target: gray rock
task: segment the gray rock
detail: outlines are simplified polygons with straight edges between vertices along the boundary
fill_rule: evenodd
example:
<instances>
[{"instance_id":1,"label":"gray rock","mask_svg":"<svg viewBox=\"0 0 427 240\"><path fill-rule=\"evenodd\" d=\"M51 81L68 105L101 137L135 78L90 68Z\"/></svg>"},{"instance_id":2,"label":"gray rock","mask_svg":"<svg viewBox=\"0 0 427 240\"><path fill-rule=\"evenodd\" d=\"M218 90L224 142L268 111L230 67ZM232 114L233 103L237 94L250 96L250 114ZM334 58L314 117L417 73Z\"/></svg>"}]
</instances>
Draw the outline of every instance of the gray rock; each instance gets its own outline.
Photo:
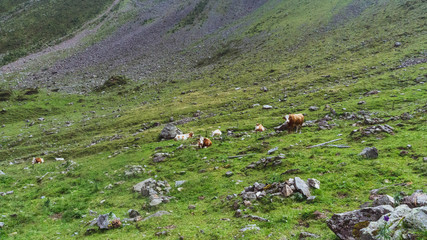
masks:
<instances>
[{"instance_id":1,"label":"gray rock","mask_svg":"<svg viewBox=\"0 0 427 240\"><path fill-rule=\"evenodd\" d=\"M154 217L160 217L164 215L170 215L170 213L166 211L159 211L143 219L142 221L146 221Z\"/></svg>"},{"instance_id":2,"label":"gray rock","mask_svg":"<svg viewBox=\"0 0 427 240\"><path fill-rule=\"evenodd\" d=\"M2 171L0 169L0 176L3 175L7 175Z\"/></svg>"},{"instance_id":3,"label":"gray rock","mask_svg":"<svg viewBox=\"0 0 427 240\"><path fill-rule=\"evenodd\" d=\"M140 216L140 214L137 210L131 209L129 209L128 212L128 214L130 218L134 218L138 216Z\"/></svg>"},{"instance_id":4,"label":"gray rock","mask_svg":"<svg viewBox=\"0 0 427 240\"><path fill-rule=\"evenodd\" d=\"M238 218L242 217L242 210L238 209L237 209L234 215L237 219Z\"/></svg>"},{"instance_id":5,"label":"gray rock","mask_svg":"<svg viewBox=\"0 0 427 240\"><path fill-rule=\"evenodd\" d=\"M295 185L296 190L300 192L306 197L308 198L311 195L309 190L309 186L300 178L299 177L295 177L294 179Z\"/></svg>"},{"instance_id":6,"label":"gray rock","mask_svg":"<svg viewBox=\"0 0 427 240\"><path fill-rule=\"evenodd\" d=\"M368 147L364 149L363 150L359 155L365 158L371 159L375 159L378 158L378 151L375 147L369 148L371 147Z\"/></svg>"},{"instance_id":7,"label":"gray rock","mask_svg":"<svg viewBox=\"0 0 427 240\"><path fill-rule=\"evenodd\" d=\"M248 219L255 220L265 222L269 222L269 220L258 216L252 215L244 215L241 217L246 218L250 218Z\"/></svg>"},{"instance_id":8,"label":"gray rock","mask_svg":"<svg viewBox=\"0 0 427 240\"><path fill-rule=\"evenodd\" d=\"M382 195L380 196L379 196L373 201L372 206L374 207L382 205L387 205L394 206L395 202L394 198L388 195Z\"/></svg>"},{"instance_id":9,"label":"gray rock","mask_svg":"<svg viewBox=\"0 0 427 240\"><path fill-rule=\"evenodd\" d=\"M6 195L10 195L14 193L14 191L8 191L7 190Z\"/></svg>"},{"instance_id":10,"label":"gray rock","mask_svg":"<svg viewBox=\"0 0 427 240\"><path fill-rule=\"evenodd\" d=\"M399 47L403 44L401 42L395 42L394 47Z\"/></svg>"},{"instance_id":11,"label":"gray rock","mask_svg":"<svg viewBox=\"0 0 427 240\"><path fill-rule=\"evenodd\" d=\"M185 180L178 180L180 181L175 181L175 187L178 187L182 185L187 181Z\"/></svg>"},{"instance_id":12,"label":"gray rock","mask_svg":"<svg viewBox=\"0 0 427 240\"><path fill-rule=\"evenodd\" d=\"M96 221L97 226L101 229L108 229L109 221L109 214L102 214L104 215L99 215Z\"/></svg>"},{"instance_id":13,"label":"gray rock","mask_svg":"<svg viewBox=\"0 0 427 240\"><path fill-rule=\"evenodd\" d=\"M188 208L190 210L195 209L197 207L194 205L189 205Z\"/></svg>"},{"instance_id":14,"label":"gray rock","mask_svg":"<svg viewBox=\"0 0 427 240\"><path fill-rule=\"evenodd\" d=\"M319 110L319 107L315 106L310 106L309 109L311 111L315 111Z\"/></svg>"},{"instance_id":15,"label":"gray rock","mask_svg":"<svg viewBox=\"0 0 427 240\"><path fill-rule=\"evenodd\" d=\"M407 233L427 230L427 207L415 208L411 209L406 204L398 206L395 210L383 216L376 221L371 221L367 227L360 230L360 240L374 240L379 239L377 235L380 228L387 224L389 229L394 233L391 239L401 239L402 235L407 235ZM384 220L384 216L388 216L388 221Z\"/></svg>"},{"instance_id":16,"label":"gray rock","mask_svg":"<svg viewBox=\"0 0 427 240\"><path fill-rule=\"evenodd\" d=\"M388 205L381 205L383 206L371 207L365 208L348 212L338 214L334 214L327 222L328 227L341 239L352 240L356 239L353 234L359 235L361 229L369 225L369 222L376 221L386 214L394 211L393 207Z\"/></svg>"},{"instance_id":17,"label":"gray rock","mask_svg":"<svg viewBox=\"0 0 427 240\"><path fill-rule=\"evenodd\" d=\"M171 139L175 138L176 135L181 134L182 134L182 131L174 125L170 124L167 124L163 129L160 134L160 138L163 139Z\"/></svg>"},{"instance_id":18,"label":"gray rock","mask_svg":"<svg viewBox=\"0 0 427 240\"><path fill-rule=\"evenodd\" d=\"M133 190L137 192L140 192L141 193L143 187L147 185L148 184L155 182L155 180L151 178L150 178L148 179L147 179L133 186Z\"/></svg>"},{"instance_id":19,"label":"gray rock","mask_svg":"<svg viewBox=\"0 0 427 240\"><path fill-rule=\"evenodd\" d=\"M3 228L5 226L4 222L0 222L0 228Z\"/></svg>"},{"instance_id":20,"label":"gray rock","mask_svg":"<svg viewBox=\"0 0 427 240\"><path fill-rule=\"evenodd\" d=\"M267 154L268 152L268 156L269 155L273 153L278 150L278 147L275 147L275 148L268 150Z\"/></svg>"},{"instance_id":21,"label":"gray rock","mask_svg":"<svg viewBox=\"0 0 427 240\"><path fill-rule=\"evenodd\" d=\"M255 193L253 192L245 192L243 193L242 194L242 198L245 200L250 200L248 201L256 200L256 198L257 198Z\"/></svg>"},{"instance_id":22,"label":"gray rock","mask_svg":"<svg viewBox=\"0 0 427 240\"><path fill-rule=\"evenodd\" d=\"M124 173L126 177L127 176L131 176L138 175L144 173L145 173L145 169L140 165L133 165L129 166L124 166L127 168Z\"/></svg>"},{"instance_id":23,"label":"gray rock","mask_svg":"<svg viewBox=\"0 0 427 240\"><path fill-rule=\"evenodd\" d=\"M321 236L312 233L306 232L301 232L299 236L299 239L312 238L318 238Z\"/></svg>"},{"instance_id":24,"label":"gray rock","mask_svg":"<svg viewBox=\"0 0 427 240\"><path fill-rule=\"evenodd\" d=\"M255 224L252 224L248 225L238 231L243 232L244 232L252 230L258 231L261 229Z\"/></svg>"},{"instance_id":25,"label":"gray rock","mask_svg":"<svg viewBox=\"0 0 427 240\"><path fill-rule=\"evenodd\" d=\"M318 189L320 189L320 181L319 181L316 179L308 178L307 181L308 185L313 188Z\"/></svg>"},{"instance_id":26,"label":"gray rock","mask_svg":"<svg viewBox=\"0 0 427 240\"><path fill-rule=\"evenodd\" d=\"M273 109L273 106L269 105L263 105L263 109Z\"/></svg>"},{"instance_id":27,"label":"gray rock","mask_svg":"<svg viewBox=\"0 0 427 240\"><path fill-rule=\"evenodd\" d=\"M230 171L226 172L225 175L226 177L230 177L233 176L234 173Z\"/></svg>"},{"instance_id":28,"label":"gray rock","mask_svg":"<svg viewBox=\"0 0 427 240\"><path fill-rule=\"evenodd\" d=\"M266 185L262 183L255 182L253 186L255 191L259 191L263 190Z\"/></svg>"},{"instance_id":29,"label":"gray rock","mask_svg":"<svg viewBox=\"0 0 427 240\"><path fill-rule=\"evenodd\" d=\"M282 190L282 193L284 197L288 197L292 195L293 194L293 190L288 186L290 185L285 185Z\"/></svg>"},{"instance_id":30,"label":"gray rock","mask_svg":"<svg viewBox=\"0 0 427 240\"><path fill-rule=\"evenodd\" d=\"M307 198L307 202L310 203L310 202L314 202L314 201L316 197L317 196L311 196Z\"/></svg>"},{"instance_id":31,"label":"gray rock","mask_svg":"<svg viewBox=\"0 0 427 240\"><path fill-rule=\"evenodd\" d=\"M404 221L405 225L415 230L423 231L427 231L427 206L422 206L424 207L415 208L405 217Z\"/></svg>"},{"instance_id":32,"label":"gray rock","mask_svg":"<svg viewBox=\"0 0 427 240\"><path fill-rule=\"evenodd\" d=\"M162 203L163 202L162 198L156 197L151 200L149 205L152 206L156 206Z\"/></svg>"},{"instance_id":33,"label":"gray rock","mask_svg":"<svg viewBox=\"0 0 427 240\"><path fill-rule=\"evenodd\" d=\"M262 86L260 90L266 92L268 91L268 88L264 86L263 88Z\"/></svg>"},{"instance_id":34,"label":"gray rock","mask_svg":"<svg viewBox=\"0 0 427 240\"><path fill-rule=\"evenodd\" d=\"M360 101L359 100L358 105L361 105L366 104L366 101Z\"/></svg>"},{"instance_id":35,"label":"gray rock","mask_svg":"<svg viewBox=\"0 0 427 240\"><path fill-rule=\"evenodd\" d=\"M419 207L423 206L427 206L427 196L425 193L419 192L415 192L410 196L404 197L404 198L401 203L404 204L408 205L411 208Z\"/></svg>"}]
</instances>

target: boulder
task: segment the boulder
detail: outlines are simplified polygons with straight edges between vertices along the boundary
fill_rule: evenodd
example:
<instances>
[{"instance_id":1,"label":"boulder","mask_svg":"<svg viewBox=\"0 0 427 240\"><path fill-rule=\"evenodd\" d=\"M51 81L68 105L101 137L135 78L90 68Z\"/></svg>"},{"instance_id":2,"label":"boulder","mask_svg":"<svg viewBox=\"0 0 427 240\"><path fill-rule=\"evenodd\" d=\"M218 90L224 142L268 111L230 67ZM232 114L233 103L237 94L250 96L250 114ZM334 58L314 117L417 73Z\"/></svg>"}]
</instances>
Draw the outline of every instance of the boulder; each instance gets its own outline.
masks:
<instances>
[{"instance_id":1,"label":"boulder","mask_svg":"<svg viewBox=\"0 0 427 240\"><path fill-rule=\"evenodd\" d=\"M160 134L160 138L163 139L174 139L176 135L181 134L182 134L182 131L174 125L172 124L167 124L163 129Z\"/></svg>"},{"instance_id":2,"label":"boulder","mask_svg":"<svg viewBox=\"0 0 427 240\"><path fill-rule=\"evenodd\" d=\"M401 203L404 204L408 205L411 209L412 208L423 206L427 206L427 196L425 193L419 192L415 192L410 196L404 197L404 198Z\"/></svg>"},{"instance_id":3,"label":"boulder","mask_svg":"<svg viewBox=\"0 0 427 240\"><path fill-rule=\"evenodd\" d=\"M348 212L338 214L334 214L327 222L328 227L341 239L352 240L359 238L360 234L360 229L367 227L371 221L376 221L384 215L393 211L393 207L388 205L381 205L383 206L371 207L365 208Z\"/></svg>"},{"instance_id":4,"label":"boulder","mask_svg":"<svg viewBox=\"0 0 427 240\"><path fill-rule=\"evenodd\" d=\"M294 178L295 186L296 190L302 193L307 198L311 196L309 189L309 187L301 178L297 177Z\"/></svg>"},{"instance_id":5,"label":"boulder","mask_svg":"<svg viewBox=\"0 0 427 240\"><path fill-rule=\"evenodd\" d=\"M391 233L395 233L391 237L391 239L415 239L408 236L414 236L414 233L421 231L427 231L427 207L414 208L412 209L407 206L408 205L403 204L395 208L395 210L387 214L382 217L377 221L370 222L368 226L360 230L360 240L374 240L378 239L378 233L386 224Z\"/></svg>"},{"instance_id":6,"label":"boulder","mask_svg":"<svg viewBox=\"0 0 427 240\"><path fill-rule=\"evenodd\" d=\"M368 147L364 149L363 150L359 155L365 158L371 159L375 159L378 158L378 151L375 147L369 148L371 147Z\"/></svg>"},{"instance_id":7,"label":"boulder","mask_svg":"<svg viewBox=\"0 0 427 240\"><path fill-rule=\"evenodd\" d=\"M380 195L373 201L372 206L374 207L382 205L388 205L393 206L395 205L395 201L394 198L388 195Z\"/></svg>"},{"instance_id":8,"label":"boulder","mask_svg":"<svg viewBox=\"0 0 427 240\"><path fill-rule=\"evenodd\" d=\"M378 221L374 221L370 222L368 226L360 230L360 239L367 240L375 240L379 228L383 226L387 223L390 227L388 228L391 230L396 230L396 228L399 223L399 222L403 216L407 215L411 210L407 205L401 205L397 207L393 211L386 215L388 217L388 221L385 220L384 217L379 217Z\"/></svg>"},{"instance_id":9,"label":"boulder","mask_svg":"<svg viewBox=\"0 0 427 240\"><path fill-rule=\"evenodd\" d=\"M415 230L422 231L427 231L427 206L422 206L424 207L415 208L406 216L404 220L405 226L406 226Z\"/></svg>"}]
</instances>

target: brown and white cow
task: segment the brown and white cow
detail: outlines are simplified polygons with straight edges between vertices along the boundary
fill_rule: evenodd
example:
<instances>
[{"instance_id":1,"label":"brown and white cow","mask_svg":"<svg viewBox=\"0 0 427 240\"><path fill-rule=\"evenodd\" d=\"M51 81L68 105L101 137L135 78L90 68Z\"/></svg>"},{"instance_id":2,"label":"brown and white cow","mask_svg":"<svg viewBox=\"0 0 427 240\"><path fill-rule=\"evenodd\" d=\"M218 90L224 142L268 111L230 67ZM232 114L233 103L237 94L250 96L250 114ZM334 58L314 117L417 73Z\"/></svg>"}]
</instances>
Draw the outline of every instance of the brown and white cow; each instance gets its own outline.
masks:
<instances>
[{"instance_id":1,"label":"brown and white cow","mask_svg":"<svg viewBox=\"0 0 427 240\"><path fill-rule=\"evenodd\" d=\"M258 132L264 132L266 130L264 126L258 123L257 123L255 127L255 131Z\"/></svg>"},{"instance_id":2,"label":"brown and white cow","mask_svg":"<svg viewBox=\"0 0 427 240\"><path fill-rule=\"evenodd\" d=\"M39 164L44 163L44 159L42 158L37 158L39 157L35 158L35 156L32 161L32 164Z\"/></svg>"},{"instance_id":3,"label":"brown and white cow","mask_svg":"<svg viewBox=\"0 0 427 240\"><path fill-rule=\"evenodd\" d=\"M187 134L180 134L176 135L174 139L175 141L182 140L187 140L188 138L192 138L193 136L193 132L191 132Z\"/></svg>"},{"instance_id":4,"label":"brown and white cow","mask_svg":"<svg viewBox=\"0 0 427 240\"><path fill-rule=\"evenodd\" d=\"M289 134L295 128L297 134L299 128L300 132L301 133L302 124L304 123L304 115L302 114L289 114L284 117L286 120L288 132Z\"/></svg>"},{"instance_id":5,"label":"brown and white cow","mask_svg":"<svg viewBox=\"0 0 427 240\"><path fill-rule=\"evenodd\" d=\"M198 147L201 148L206 148L212 146L212 141L210 139L202 137L200 137L200 139L198 141Z\"/></svg>"}]
</instances>

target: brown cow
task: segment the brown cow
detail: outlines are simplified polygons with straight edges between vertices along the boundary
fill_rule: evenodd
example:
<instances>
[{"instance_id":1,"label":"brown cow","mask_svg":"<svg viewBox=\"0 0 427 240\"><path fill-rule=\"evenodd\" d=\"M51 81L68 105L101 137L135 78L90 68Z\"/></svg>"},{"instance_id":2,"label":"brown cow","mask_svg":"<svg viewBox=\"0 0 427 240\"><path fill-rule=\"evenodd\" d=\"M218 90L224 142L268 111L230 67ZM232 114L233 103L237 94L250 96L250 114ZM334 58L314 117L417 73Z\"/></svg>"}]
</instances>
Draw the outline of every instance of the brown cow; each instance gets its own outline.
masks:
<instances>
[{"instance_id":1,"label":"brown cow","mask_svg":"<svg viewBox=\"0 0 427 240\"><path fill-rule=\"evenodd\" d=\"M304 121L304 116L301 114L289 114L284 117L285 120L286 118L286 122L288 127L288 133L290 134L293 129L296 128L296 134L298 131L298 127L300 130L300 134L301 132L302 125Z\"/></svg>"},{"instance_id":2,"label":"brown cow","mask_svg":"<svg viewBox=\"0 0 427 240\"><path fill-rule=\"evenodd\" d=\"M212 145L212 141L210 139L202 137L200 137L200 139L198 141L198 147L201 148L206 148L211 146Z\"/></svg>"},{"instance_id":3,"label":"brown cow","mask_svg":"<svg viewBox=\"0 0 427 240\"><path fill-rule=\"evenodd\" d=\"M44 159L42 158L33 158L32 163L33 164L39 164L44 163Z\"/></svg>"}]
</instances>

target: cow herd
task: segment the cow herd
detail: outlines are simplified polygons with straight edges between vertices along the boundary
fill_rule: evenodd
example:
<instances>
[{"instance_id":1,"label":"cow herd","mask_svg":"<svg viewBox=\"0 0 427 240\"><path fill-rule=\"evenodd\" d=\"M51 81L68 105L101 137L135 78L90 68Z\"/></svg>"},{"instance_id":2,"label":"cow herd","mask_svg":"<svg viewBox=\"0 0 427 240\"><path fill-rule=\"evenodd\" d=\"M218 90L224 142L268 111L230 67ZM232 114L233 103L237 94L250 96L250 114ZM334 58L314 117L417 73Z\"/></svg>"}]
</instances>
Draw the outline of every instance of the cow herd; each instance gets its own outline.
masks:
<instances>
[{"instance_id":1,"label":"cow herd","mask_svg":"<svg viewBox=\"0 0 427 240\"><path fill-rule=\"evenodd\" d=\"M285 121L287 125L288 132L289 134L295 129L296 134L297 133L299 129L300 133L301 133L302 126L304 122L304 115L302 114L289 114L284 117ZM197 146L200 148L206 148L212 146L212 141L206 137L200 136L199 141L198 139ZM186 140L193 137L193 132L191 132L187 134L180 134L176 135L174 139L175 141ZM255 127L255 132L263 132L267 129L264 126L259 123L257 123ZM211 135L213 137L222 135L222 132L218 129L214 130Z\"/></svg>"}]
</instances>

